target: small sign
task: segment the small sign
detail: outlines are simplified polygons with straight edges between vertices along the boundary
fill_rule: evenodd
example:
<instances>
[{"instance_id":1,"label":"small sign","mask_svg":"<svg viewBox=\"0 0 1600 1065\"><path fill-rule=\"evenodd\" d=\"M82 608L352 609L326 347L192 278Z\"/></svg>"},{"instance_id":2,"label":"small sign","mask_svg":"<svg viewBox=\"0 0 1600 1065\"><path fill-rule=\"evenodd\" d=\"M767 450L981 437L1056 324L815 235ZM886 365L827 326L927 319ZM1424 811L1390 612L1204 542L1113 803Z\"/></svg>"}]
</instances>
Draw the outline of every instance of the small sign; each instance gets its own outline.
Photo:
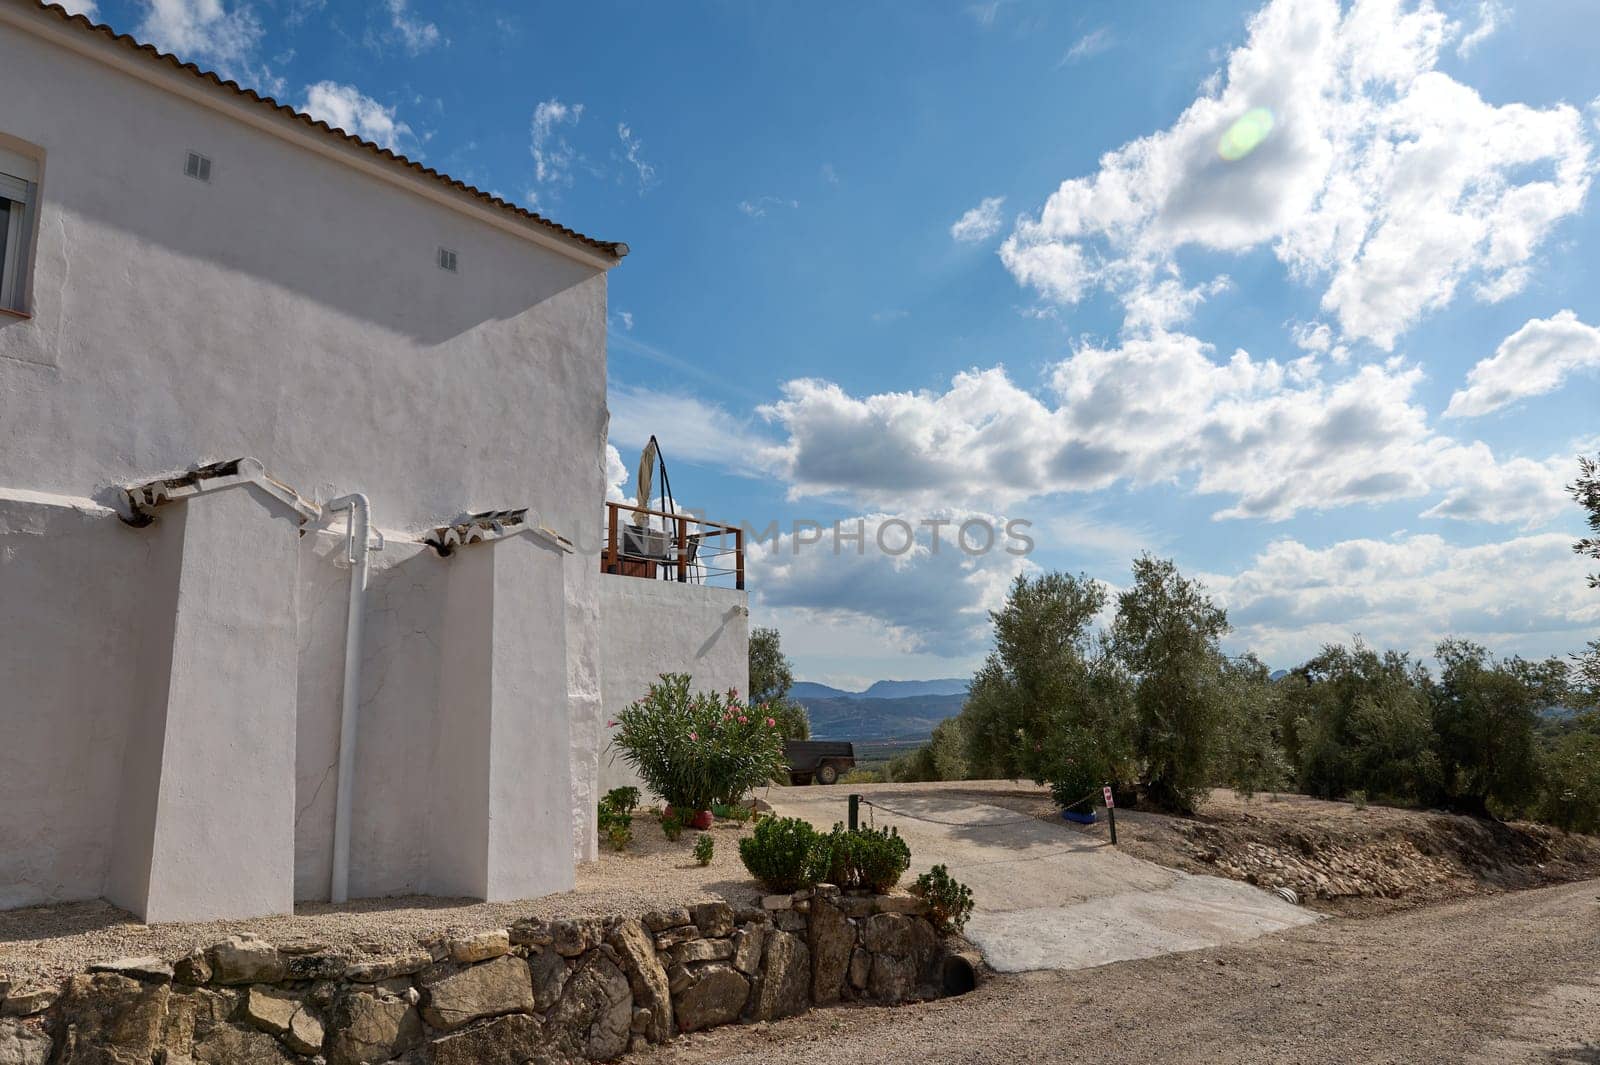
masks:
<instances>
[{"instance_id":1,"label":"small sign","mask_svg":"<svg viewBox=\"0 0 1600 1065\"><path fill-rule=\"evenodd\" d=\"M1111 788L1108 785L1103 788L1103 793L1106 809L1114 809L1114 801Z\"/></svg>"}]
</instances>

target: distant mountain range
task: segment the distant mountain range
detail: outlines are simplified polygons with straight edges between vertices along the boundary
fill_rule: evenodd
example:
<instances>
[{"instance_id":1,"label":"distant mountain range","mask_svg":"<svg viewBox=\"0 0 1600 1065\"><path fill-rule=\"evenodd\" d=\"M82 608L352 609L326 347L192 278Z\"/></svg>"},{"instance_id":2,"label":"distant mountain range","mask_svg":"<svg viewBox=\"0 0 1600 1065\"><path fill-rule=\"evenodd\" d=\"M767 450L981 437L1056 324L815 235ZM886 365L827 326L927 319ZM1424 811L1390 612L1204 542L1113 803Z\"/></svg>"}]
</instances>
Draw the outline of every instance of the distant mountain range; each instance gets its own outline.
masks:
<instances>
[{"instance_id":1,"label":"distant mountain range","mask_svg":"<svg viewBox=\"0 0 1600 1065\"><path fill-rule=\"evenodd\" d=\"M958 713L966 698L969 680L961 678L918 681L877 681L863 692L852 692L813 682L795 682L789 696L805 706L810 717L812 734L814 738L858 741L873 740L925 740L939 722Z\"/></svg>"},{"instance_id":2,"label":"distant mountain range","mask_svg":"<svg viewBox=\"0 0 1600 1065\"><path fill-rule=\"evenodd\" d=\"M965 695L971 681L967 678L947 678L942 679L905 681L883 680L875 682L864 691L853 692L814 682L798 681L791 687L790 695L795 698L861 698L894 699L920 696Z\"/></svg>"}]
</instances>

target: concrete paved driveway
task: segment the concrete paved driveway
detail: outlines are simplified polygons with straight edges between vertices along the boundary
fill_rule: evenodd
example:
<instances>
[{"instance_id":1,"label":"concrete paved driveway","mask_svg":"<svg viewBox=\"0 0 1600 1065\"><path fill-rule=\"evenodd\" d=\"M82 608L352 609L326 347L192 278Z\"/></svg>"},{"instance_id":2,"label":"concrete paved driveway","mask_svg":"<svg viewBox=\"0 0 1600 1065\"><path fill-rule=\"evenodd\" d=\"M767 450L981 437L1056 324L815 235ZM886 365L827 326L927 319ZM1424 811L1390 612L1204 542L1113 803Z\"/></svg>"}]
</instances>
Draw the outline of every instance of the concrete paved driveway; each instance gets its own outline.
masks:
<instances>
[{"instance_id":1,"label":"concrete paved driveway","mask_svg":"<svg viewBox=\"0 0 1600 1065\"><path fill-rule=\"evenodd\" d=\"M779 815L803 817L824 831L847 816L847 793L862 793L873 806L862 806L861 822L895 826L913 852L908 880L937 863L974 890L975 907L966 932L996 971L1067 970L1236 942L1316 920L1318 915L1245 883L1182 873L1124 854L1109 845L1068 828L958 794L940 795L936 785L843 785L831 787L771 788L766 797Z\"/></svg>"}]
</instances>

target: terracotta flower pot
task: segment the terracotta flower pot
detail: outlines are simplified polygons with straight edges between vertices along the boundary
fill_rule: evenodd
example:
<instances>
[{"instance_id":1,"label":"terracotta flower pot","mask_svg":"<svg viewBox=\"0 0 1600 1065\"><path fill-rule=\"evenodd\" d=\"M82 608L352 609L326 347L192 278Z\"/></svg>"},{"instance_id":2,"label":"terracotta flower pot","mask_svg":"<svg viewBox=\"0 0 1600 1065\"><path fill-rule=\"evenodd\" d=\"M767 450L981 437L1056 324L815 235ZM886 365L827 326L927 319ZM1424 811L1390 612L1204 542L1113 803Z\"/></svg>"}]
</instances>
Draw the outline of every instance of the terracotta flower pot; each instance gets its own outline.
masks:
<instances>
[{"instance_id":1,"label":"terracotta flower pot","mask_svg":"<svg viewBox=\"0 0 1600 1065\"><path fill-rule=\"evenodd\" d=\"M698 811L690 822L690 827L699 830L705 830L712 827L714 820L714 815L710 809Z\"/></svg>"}]
</instances>

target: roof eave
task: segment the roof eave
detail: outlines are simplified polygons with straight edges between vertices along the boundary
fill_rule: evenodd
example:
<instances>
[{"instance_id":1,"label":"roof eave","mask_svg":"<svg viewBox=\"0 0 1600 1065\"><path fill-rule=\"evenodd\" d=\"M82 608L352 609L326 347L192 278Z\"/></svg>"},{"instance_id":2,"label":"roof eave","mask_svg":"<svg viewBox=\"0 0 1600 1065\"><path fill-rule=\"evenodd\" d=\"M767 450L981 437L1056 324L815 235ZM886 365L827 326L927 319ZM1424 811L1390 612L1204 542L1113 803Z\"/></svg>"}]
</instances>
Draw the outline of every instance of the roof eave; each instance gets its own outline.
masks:
<instances>
[{"instance_id":1,"label":"roof eave","mask_svg":"<svg viewBox=\"0 0 1600 1065\"><path fill-rule=\"evenodd\" d=\"M41 0L0 0L0 23L6 23L155 86L329 158L595 268L608 271L630 252L627 243L598 241L375 144L339 130L294 109L126 35Z\"/></svg>"}]
</instances>

